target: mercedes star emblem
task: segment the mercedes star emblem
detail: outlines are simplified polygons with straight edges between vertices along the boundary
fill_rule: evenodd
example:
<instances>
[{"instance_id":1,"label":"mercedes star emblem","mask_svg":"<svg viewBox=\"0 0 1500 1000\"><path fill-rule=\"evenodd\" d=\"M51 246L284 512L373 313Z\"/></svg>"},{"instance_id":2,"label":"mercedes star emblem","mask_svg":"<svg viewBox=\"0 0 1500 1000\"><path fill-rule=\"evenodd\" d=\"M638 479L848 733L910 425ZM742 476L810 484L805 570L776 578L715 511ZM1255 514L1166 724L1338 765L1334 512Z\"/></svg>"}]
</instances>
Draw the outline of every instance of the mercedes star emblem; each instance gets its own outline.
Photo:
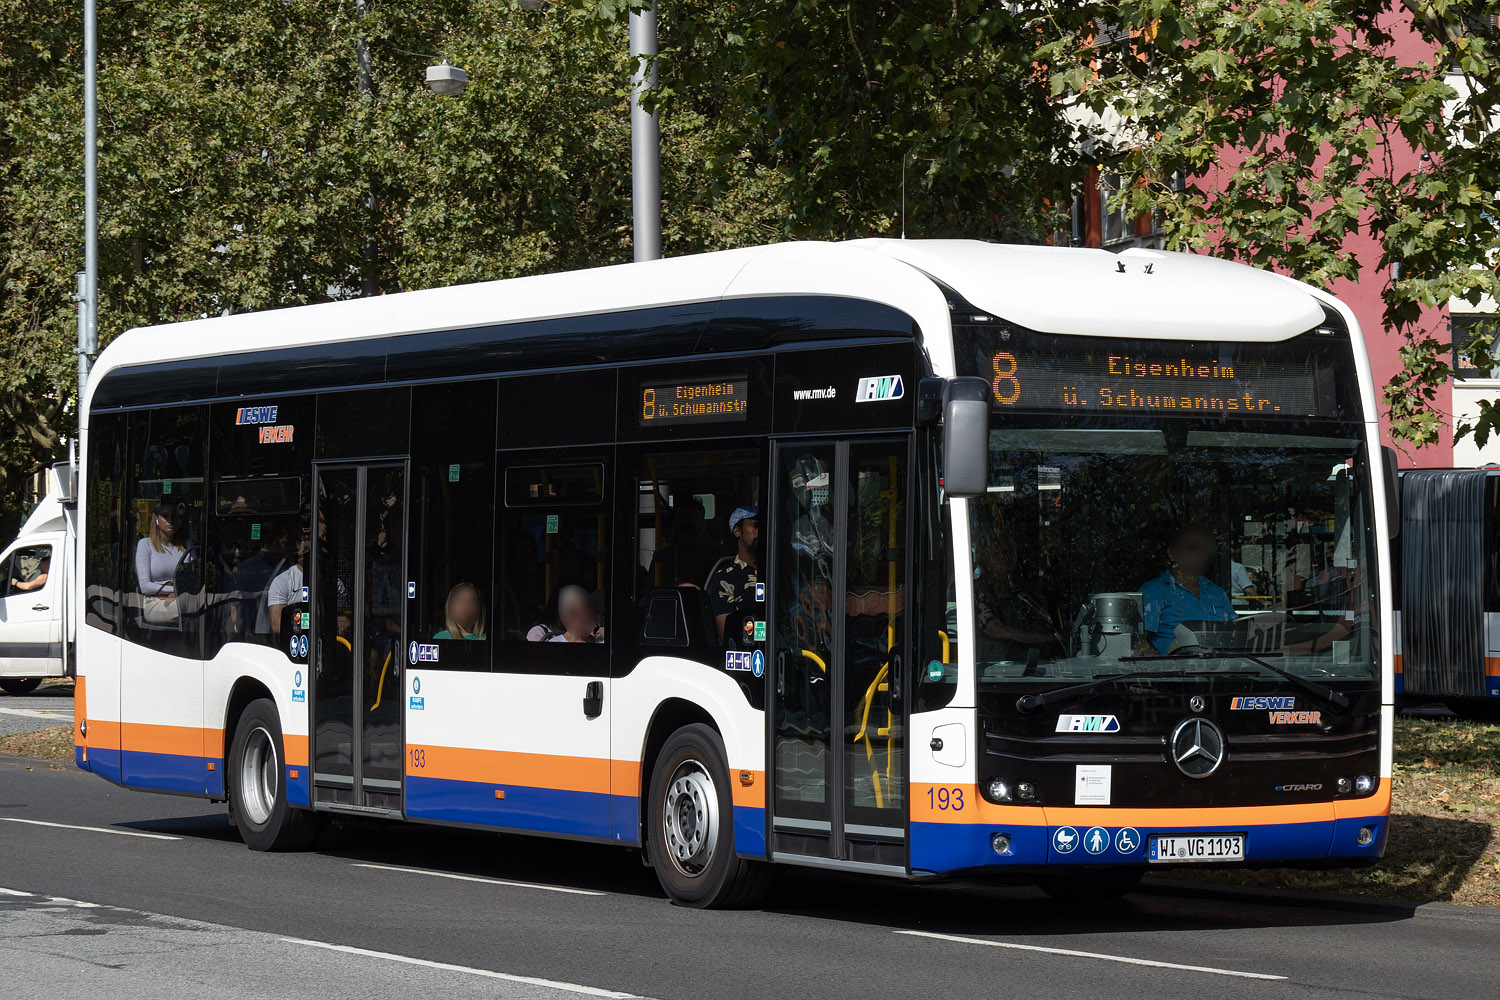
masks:
<instances>
[{"instance_id":1,"label":"mercedes star emblem","mask_svg":"<svg viewBox=\"0 0 1500 1000\"><path fill-rule=\"evenodd\" d=\"M1197 717L1184 720L1174 729L1169 742L1169 748L1173 762L1183 774L1191 778L1206 778L1215 772L1224 761L1226 749L1226 742L1222 730L1212 721Z\"/></svg>"}]
</instances>

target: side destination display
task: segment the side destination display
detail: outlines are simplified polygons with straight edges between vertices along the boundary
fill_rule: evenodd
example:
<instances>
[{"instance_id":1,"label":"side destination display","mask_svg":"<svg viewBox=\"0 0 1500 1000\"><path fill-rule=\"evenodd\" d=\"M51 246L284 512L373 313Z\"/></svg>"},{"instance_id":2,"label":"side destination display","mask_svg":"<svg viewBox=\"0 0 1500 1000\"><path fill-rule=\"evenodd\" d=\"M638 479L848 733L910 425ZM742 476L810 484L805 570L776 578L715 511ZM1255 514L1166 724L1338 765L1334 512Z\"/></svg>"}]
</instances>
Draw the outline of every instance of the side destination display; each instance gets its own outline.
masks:
<instances>
[{"instance_id":1,"label":"side destination display","mask_svg":"<svg viewBox=\"0 0 1500 1000\"><path fill-rule=\"evenodd\" d=\"M745 376L722 379L647 383L640 388L639 425L655 426L745 421L748 415L749 381Z\"/></svg>"}]
</instances>

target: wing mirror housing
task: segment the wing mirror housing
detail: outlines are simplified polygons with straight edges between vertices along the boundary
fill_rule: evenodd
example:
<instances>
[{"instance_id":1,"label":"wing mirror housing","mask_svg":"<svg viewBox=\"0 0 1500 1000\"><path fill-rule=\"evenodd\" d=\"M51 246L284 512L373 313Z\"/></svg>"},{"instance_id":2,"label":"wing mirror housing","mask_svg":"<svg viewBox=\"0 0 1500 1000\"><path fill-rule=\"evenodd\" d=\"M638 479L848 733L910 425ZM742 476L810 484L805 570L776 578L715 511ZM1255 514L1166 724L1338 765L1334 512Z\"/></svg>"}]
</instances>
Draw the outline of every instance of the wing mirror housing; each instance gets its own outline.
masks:
<instances>
[{"instance_id":1,"label":"wing mirror housing","mask_svg":"<svg viewBox=\"0 0 1500 1000\"><path fill-rule=\"evenodd\" d=\"M977 497L985 494L988 484L988 446L990 407L990 384L986 379L975 377L958 377L948 381L944 393L943 420L943 489L949 497Z\"/></svg>"}]
</instances>

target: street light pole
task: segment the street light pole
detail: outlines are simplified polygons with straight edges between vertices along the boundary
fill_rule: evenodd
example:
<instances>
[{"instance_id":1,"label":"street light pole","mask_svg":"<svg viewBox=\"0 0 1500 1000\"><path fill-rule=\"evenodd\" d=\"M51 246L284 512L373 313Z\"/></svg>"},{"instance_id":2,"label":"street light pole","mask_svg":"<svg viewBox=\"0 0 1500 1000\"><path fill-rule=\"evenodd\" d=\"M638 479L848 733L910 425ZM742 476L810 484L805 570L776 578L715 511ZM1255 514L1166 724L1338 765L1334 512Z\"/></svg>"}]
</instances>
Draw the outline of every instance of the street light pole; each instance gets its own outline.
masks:
<instances>
[{"instance_id":1,"label":"street light pole","mask_svg":"<svg viewBox=\"0 0 1500 1000\"><path fill-rule=\"evenodd\" d=\"M376 212L376 201L373 189L368 183L361 200L364 218L364 231L361 246L361 258L360 279L362 298L380 294L376 273L377 251L374 235ZM362 95L372 95L371 65L367 43L361 34L356 40L357 90ZM362 21L366 13L366 0L356 0L356 19Z\"/></svg>"},{"instance_id":2,"label":"street light pole","mask_svg":"<svg viewBox=\"0 0 1500 1000\"><path fill-rule=\"evenodd\" d=\"M648 114L641 104L642 97L660 83L655 59L658 46L655 2L629 15L629 45L635 68L632 79L631 118L633 235L634 261L658 260L661 255L661 210L658 114Z\"/></svg>"},{"instance_id":3,"label":"street light pole","mask_svg":"<svg viewBox=\"0 0 1500 1000\"><path fill-rule=\"evenodd\" d=\"M91 367L91 357L98 349L97 305L98 293L97 188L97 23L96 0L83 0L84 31L84 120L85 226L85 266L80 290L80 320L78 324L78 398L80 410Z\"/></svg>"}]
</instances>

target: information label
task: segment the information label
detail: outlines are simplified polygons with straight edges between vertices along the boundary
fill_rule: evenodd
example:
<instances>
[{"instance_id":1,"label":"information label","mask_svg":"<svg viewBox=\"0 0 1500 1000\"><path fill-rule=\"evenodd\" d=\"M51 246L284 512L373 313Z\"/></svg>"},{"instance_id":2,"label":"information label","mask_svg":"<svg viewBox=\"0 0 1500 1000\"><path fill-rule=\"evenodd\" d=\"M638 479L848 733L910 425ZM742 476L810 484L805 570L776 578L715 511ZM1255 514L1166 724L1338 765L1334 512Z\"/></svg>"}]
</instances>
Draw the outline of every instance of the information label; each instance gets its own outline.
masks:
<instances>
[{"instance_id":1,"label":"information label","mask_svg":"<svg viewBox=\"0 0 1500 1000\"><path fill-rule=\"evenodd\" d=\"M699 381L646 383L641 387L638 419L641 426L678 425L744 421L748 416L748 379L742 377Z\"/></svg>"}]
</instances>

